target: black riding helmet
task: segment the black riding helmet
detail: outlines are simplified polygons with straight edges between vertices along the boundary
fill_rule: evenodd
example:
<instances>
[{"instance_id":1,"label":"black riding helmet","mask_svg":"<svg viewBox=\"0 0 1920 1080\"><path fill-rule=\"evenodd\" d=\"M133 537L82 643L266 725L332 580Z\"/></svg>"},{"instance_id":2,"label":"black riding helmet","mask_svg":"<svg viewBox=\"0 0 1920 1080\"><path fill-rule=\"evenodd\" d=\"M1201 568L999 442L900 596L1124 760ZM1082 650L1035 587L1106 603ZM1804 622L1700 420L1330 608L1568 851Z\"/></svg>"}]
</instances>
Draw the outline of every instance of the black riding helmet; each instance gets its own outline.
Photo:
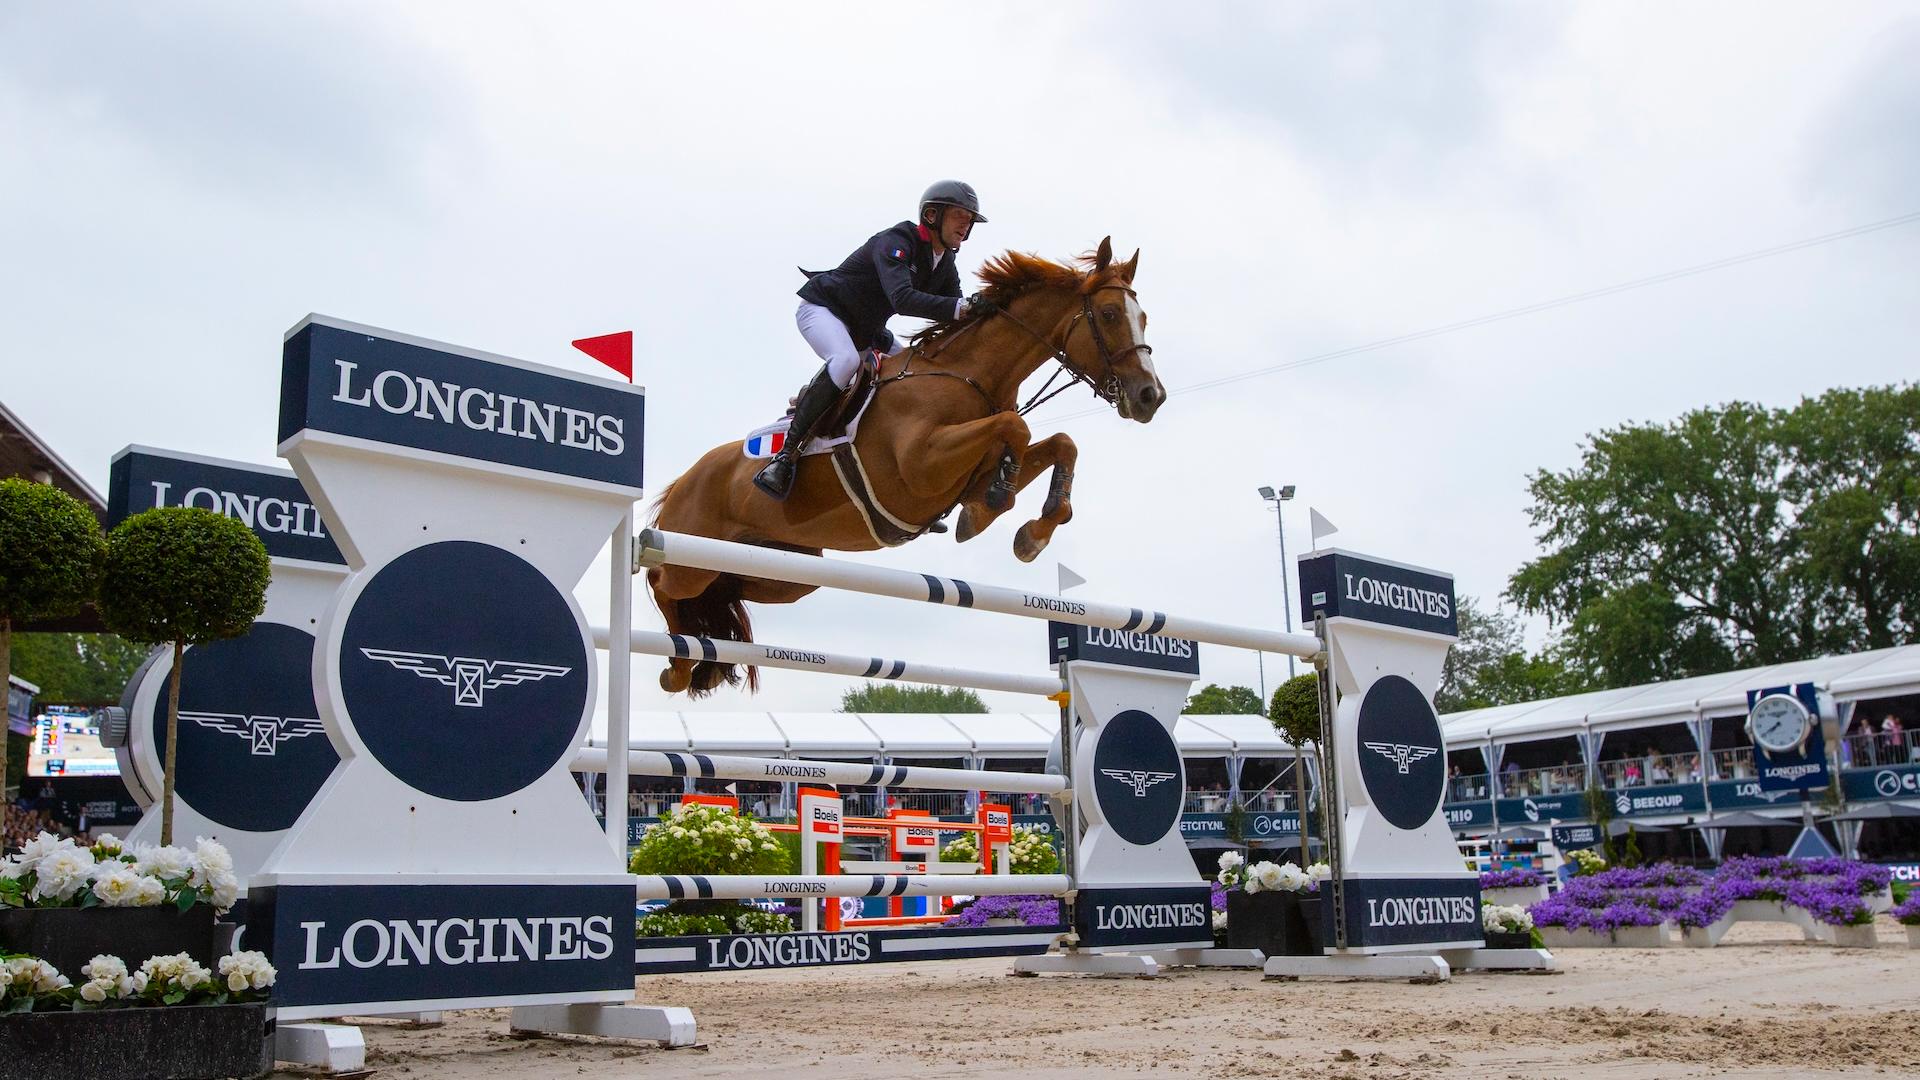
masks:
<instances>
[{"instance_id":1,"label":"black riding helmet","mask_svg":"<svg viewBox=\"0 0 1920 1080\"><path fill-rule=\"evenodd\" d=\"M930 206L955 206L966 210L972 214L974 224L984 223L988 220L980 213L978 198L972 186L964 182L956 180L941 180L927 188L920 200L918 221L922 225L929 225L927 213Z\"/></svg>"}]
</instances>

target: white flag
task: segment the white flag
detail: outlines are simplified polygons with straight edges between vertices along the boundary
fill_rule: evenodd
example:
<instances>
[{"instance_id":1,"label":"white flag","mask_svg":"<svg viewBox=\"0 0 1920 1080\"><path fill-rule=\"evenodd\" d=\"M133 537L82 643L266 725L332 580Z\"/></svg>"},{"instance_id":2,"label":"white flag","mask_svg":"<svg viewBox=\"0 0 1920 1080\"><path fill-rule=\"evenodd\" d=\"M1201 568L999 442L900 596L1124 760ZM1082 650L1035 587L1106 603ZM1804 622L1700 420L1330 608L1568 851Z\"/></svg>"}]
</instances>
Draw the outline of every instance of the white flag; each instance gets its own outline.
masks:
<instances>
[{"instance_id":1,"label":"white flag","mask_svg":"<svg viewBox=\"0 0 1920 1080\"><path fill-rule=\"evenodd\" d=\"M1310 524L1313 543L1316 548L1321 539L1338 531L1337 527L1316 509L1310 508Z\"/></svg>"},{"instance_id":2,"label":"white flag","mask_svg":"<svg viewBox=\"0 0 1920 1080\"><path fill-rule=\"evenodd\" d=\"M1068 568L1062 563L1058 565L1059 592L1063 593L1072 588L1086 583L1086 579Z\"/></svg>"}]
</instances>

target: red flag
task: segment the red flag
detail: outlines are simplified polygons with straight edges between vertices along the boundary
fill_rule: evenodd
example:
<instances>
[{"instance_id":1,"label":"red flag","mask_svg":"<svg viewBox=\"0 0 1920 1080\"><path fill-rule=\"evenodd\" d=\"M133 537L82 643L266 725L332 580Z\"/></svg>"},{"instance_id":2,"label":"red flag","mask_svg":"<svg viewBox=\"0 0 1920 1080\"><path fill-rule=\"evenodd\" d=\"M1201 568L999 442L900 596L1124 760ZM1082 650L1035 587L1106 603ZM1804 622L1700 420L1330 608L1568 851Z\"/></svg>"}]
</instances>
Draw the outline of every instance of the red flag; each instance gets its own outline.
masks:
<instances>
[{"instance_id":1,"label":"red flag","mask_svg":"<svg viewBox=\"0 0 1920 1080\"><path fill-rule=\"evenodd\" d=\"M571 344L596 360L614 369L631 382L633 375L633 331L624 331L616 333L573 340Z\"/></svg>"}]
</instances>

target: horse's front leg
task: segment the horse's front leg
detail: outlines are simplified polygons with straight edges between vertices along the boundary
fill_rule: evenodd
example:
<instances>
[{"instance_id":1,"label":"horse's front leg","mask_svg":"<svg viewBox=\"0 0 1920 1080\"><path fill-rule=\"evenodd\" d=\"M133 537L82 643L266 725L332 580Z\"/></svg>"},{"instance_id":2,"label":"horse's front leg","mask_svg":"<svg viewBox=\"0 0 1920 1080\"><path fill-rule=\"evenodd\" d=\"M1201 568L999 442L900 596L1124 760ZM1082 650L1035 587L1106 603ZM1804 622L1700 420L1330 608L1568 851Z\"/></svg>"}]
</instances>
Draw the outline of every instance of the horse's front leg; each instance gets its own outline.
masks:
<instances>
[{"instance_id":1,"label":"horse's front leg","mask_svg":"<svg viewBox=\"0 0 1920 1080\"><path fill-rule=\"evenodd\" d=\"M1077 459L1077 447L1066 434L1057 434L1024 447L1018 458L1018 476L1014 490L1023 490L1048 469L1052 469L1052 480L1041 517L1023 525L1014 542L1015 555L1023 561L1031 561L1045 548L1055 528L1071 519L1070 491L1073 465ZM1011 501L1001 502L991 496L1000 471L995 464L977 479L967 493L956 535L957 540L964 541L981 532L1011 505Z\"/></svg>"}]
</instances>

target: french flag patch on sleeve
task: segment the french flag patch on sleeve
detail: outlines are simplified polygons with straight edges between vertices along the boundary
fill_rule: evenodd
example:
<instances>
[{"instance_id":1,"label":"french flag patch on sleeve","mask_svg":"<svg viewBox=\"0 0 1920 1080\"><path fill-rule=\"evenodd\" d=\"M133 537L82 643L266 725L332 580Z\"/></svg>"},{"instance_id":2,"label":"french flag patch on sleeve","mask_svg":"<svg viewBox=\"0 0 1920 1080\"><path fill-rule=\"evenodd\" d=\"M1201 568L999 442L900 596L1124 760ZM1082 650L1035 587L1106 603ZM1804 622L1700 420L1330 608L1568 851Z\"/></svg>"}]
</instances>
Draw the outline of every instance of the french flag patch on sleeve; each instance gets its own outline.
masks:
<instances>
[{"instance_id":1,"label":"french flag patch on sleeve","mask_svg":"<svg viewBox=\"0 0 1920 1080\"><path fill-rule=\"evenodd\" d=\"M896 260L903 260L906 255L904 249L896 248L891 251L891 257Z\"/></svg>"}]
</instances>

